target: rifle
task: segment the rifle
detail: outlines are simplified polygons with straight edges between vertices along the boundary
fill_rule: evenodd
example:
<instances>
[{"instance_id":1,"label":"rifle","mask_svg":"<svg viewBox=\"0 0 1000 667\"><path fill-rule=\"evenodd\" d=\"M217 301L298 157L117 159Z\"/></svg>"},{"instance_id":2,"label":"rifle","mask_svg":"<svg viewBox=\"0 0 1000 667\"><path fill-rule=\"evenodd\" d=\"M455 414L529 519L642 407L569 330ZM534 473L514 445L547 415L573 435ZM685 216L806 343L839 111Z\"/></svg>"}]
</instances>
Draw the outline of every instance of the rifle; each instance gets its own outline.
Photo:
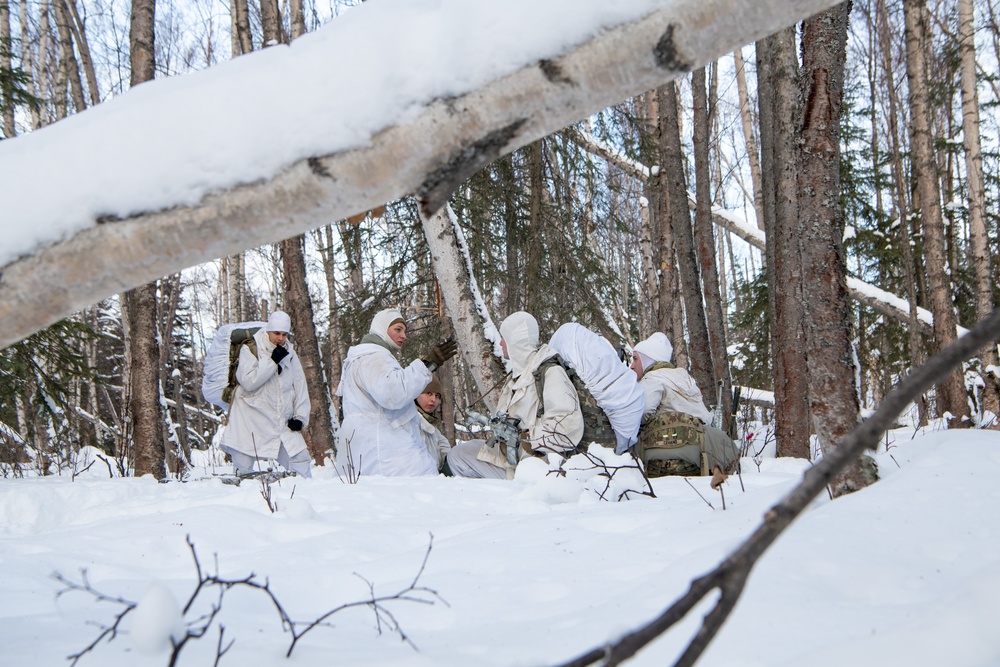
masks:
<instances>
[{"instance_id":1,"label":"rifle","mask_svg":"<svg viewBox=\"0 0 1000 667\"><path fill-rule=\"evenodd\" d=\"M500 412L490 420L492 434L487 441L488 445L494 446L499 443L505 445L508 463L513 466L517 465L520 446L520 418L510 418L505 412Z\"/></svg>"},{"instance_id":2,"label":"rifle","mask_svg":"<svg viewBox=\"0 0 1000 667\"><path fill-rule=\"evenodd\" d=\"M737 419L739 404L741 396L741 386L738 385L733 387L733 395L732 408L727 430L727 434L735 443L737 436Z\"/></svg>"},{"instance_id":3,"label":"rifle","mask_svg":"<svg viewBox=\"0 0 1000 667\"><path fill-rule=\"evenodd\" d=\"M500 445L505 447L508 463L513 466L517 464L520 445L520 418L510 418L504 411L489 419L480 413L470 410L466 410L466 423L490 428L491 434L486 441L487 446L494 447Z\"/></svg>"}]
</instances>

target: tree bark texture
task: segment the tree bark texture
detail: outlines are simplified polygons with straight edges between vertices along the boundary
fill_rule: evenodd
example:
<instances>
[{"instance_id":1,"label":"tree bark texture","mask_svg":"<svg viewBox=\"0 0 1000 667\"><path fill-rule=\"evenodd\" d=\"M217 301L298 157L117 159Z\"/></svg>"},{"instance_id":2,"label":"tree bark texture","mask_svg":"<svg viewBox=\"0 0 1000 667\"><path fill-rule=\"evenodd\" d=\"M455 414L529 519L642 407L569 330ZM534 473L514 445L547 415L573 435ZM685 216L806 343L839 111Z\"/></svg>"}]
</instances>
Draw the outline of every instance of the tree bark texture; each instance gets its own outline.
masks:
<instances>
[{"instance_id":1,"label":"tree bark texture","mask_svg":"<svg viewBox=\"0 0 1000 667\"><path fill-rule=\"evenodd\" d=\"M715 403L715 383L704 306L701 293L701 277L697 262L691 214L687 204L687 189L684 173L684 165L678 121L678 106L673 84L666 84L667 94L660 99L661 129L660 141L661 165L665 173L670 201L670 223L679 273L689 339L689 354L690 372L710 403ZM676 336L670 336L674 345L678 343Z\"/></svg>"},{"instance_id":2,"label":"tree bark texture","mask_svg":"<svg viewBox=\"0 0 1000 667\"><path fill-rule=\"evenodd\" d=\"M726 0L664 0L665 4L636 22L613 26L543 62L531 64L467 92L431 102L357 148L306 158L265 179L209 194L194 206L170 206L126 219L109 219L110 224L95 224L4 265L0 287L0 347L4 347L57 320L111 294L177 270L291 236L415 191L426 216L441 208L456 187L493 160L607 106L657 86L749 42L834 4L833 0L765 0L750 4ZM147 114L140 104L133 113Z\"/></svg>"},{"instance_id":3,"label":"tree bark texture","mask_svg":"<svg viewBox=\"0 0 1000 667\"><path fill-rule=\"evenodd\" d=\"M795 29L789 28L757 44L763 191L766 235L766 256L768 275L772 357L774 367L775 433L778 456L810 458L809 377L804 344L803 317L802 265L796 236L798 215L796 163L797 157L796 142L801 112L801 103L798 90L798 66L795 53Z\"/></svg>"},{"instance_id":4,"label":"tree bark texture","mask_svg":"<svg viewBox=\"0 0 1000 667\"><path fill-rule=\"evenodd\" d=\"M994 308L992 266L988 243L988 234L984 216L984 190L979 105L976 76L976 51L973 18L973 0L958 0L960 45L963 134L968 196L970 246L968 261L973 273L977 319L983 319ZM1000 395L996 377L984 372L984 409L995 414L1000 414ZM989 346L982 351L981 360L984 365L1000 366L996 346Z\"/></svg>"},{"instance_id":5,"label":"tree bark texture","mask_svg":"<svg viewBox=\"0 0 1000 667\"><path fill-rule=\"evenodd\" d=\"M71 27L71 18L68 11L65 0L54 0L54 8L57 25L57 32L59 39L59 67L63 78L69 82L75 112L79 113L87 107L84 94L79 65L76 60Z\"/></svg>"},{"instance_id":6,"label":"tree bark texture","mask_svg":"<svg viewBox=\"0 0 1000 667\"><path fill-rule=\"evenodd\" d=\"M277 0L260 0L260 10L261 24L263 36L263 49L272 46L283 43L287 43L281 22L281 15Z\"/></svg>"},{"instance_id":7,"label":"tree bark texture","mask_svg":"<svg viewBox=\"0 0 1000 667\"><path fill-rule=\"evenodd\" d=\"M101 102L95 69L85 29L76 5L76 0L63 0L68 9L71 19L70 25L87 82L91 105L95 105Z\"/></svg>"},{"instance_id":8,"label":"tree bark texture","mask_svg":"<svg viewBox=\"0 0 1000 667\"><path fill-rule=\"evenodd\" d=\"M695 165L695 179L696 201L694 234L701 273L708 337L713 373L713 386L703 388L710 393L710 403L715 404L722 417L719 427L728 432L729 422L732 418L732 382L729 369L724 308L722 300L716 255L711 212L712 194L709 158L709 137L710 115L704 68L694 71L692 81L693 107L693 138Z\"/></svg>"},{"instance_id":9,"label":"tree bark texture","mask_svg":"<svg viewBox=\"0 0 1000 667\"><path fill-rule=\"evenodd\" d=\"M12 67L12 60L11 55L13 51L9 0L0 0L0 70L10 71ZM4 88L0 92L4 96L0 100L0 107L4 108L0 120L3 138L13 138L16 134L14 108L10 93Z\"/></svg>"},{"instance_id":10,"label":"tree bark texture","mask_svg":"<svg viewBox=\"0 0 1000 667\"><path fill-rule=\"evenodd\" d=\"M328 384L324 377L315 325L312 302L309 294L304 257L304 236L300 235L281 242L280 247L283 271L285 307L291 319L294 341L304 373L311 406L309 427L304 434L310 454L317 465L321 465L328 454L332 456L335 452L330 406L327 391Z\"/></svg>"},{"instance_id":11,"label":"tree bark texture","mask_svg":"<svg viewBox=\"0 0 1000 667\"><path fill-rule=\"evenodd\" d=\"M21 2L19 8L19 13L21 32L21 44L30 44L30 26L26 2ZM23 70L27 72L34 71L34 60L31 48L24 48L22 51L22 60ZM32 129L36 129L41 126L41 117L39 107L35 105L29 105L29 115ZM29 86L29 92L36 97L38 97L38 90L37 77L32 77Z\"/></svg>"},{"instance_id":12,"label":"tree bark texture","mask_svg":"<svg viewBox=\"0 0 1000 667\"><path fill-rule=\"evenodd\" d=\"M925 50L929 45L926 7L923 0L903 0L905 22L907 77L909 86L910 132L912 163L920 209L920 216L924 237L924 256L929 294L929 306L934 316L935 349L942 350L955 339L955 319L953 298L947 267L947 252L937 168L935 161L928 98ZM968 425L965 419L969 414L962 372L957 369L937 386L939 416L950 413L949 425L955 427Z\"/></svg>"},{"instance_id":13,"label":"tree bark texture","mask_svg":"<svg viewBox=\"0 0 1000 667\"><path fill-rule=\"evenodd\" d=\"M160 399L160 354L156 321L157 303L155 282L127 291L122 297L123 318L127 318L126 330L126 342L129 395L127 414L131 422L133 465L135 477L151 474L158 479L165 478L165 445L163 435L163 417Z\"/></svg>"},{"instance_id":14,"label":"tree bark texture","mask_svg":"<svg viewBox=\"0 0 1000 667\"><path fill-rule=\"evenodd\" d=\"M155 46L154 42L155 12L155 0L132 0L129 39L130 49L130 58L131 86L153 80L155 76Z\"/></svg>"},{"instance_id":15,"label":"tree bark texture","mask_svg":"<svg viewBox=\"0 0 1000 667\"><path fill-rule=\"evenodd\" d=\"M252 52L253 46L249 21L249 9L247 0L231 0L230 10L231 16L232 55L233 57Z\"/></svg>"},{"instance_id":16,"label":"tree bark texture","mask_svg":"<svg viewBox=\"0 0 1000 667\"><path fill-rule=\"evenodd\" d=\"M293 40L306 33L306 28L302 0L290 0L289 5L289 13L290 35L291 39Z\"/></svg>"},{"instance_id":17,"label":"tree bark texture","mask_svg":"<svg viewBox=\"0 0 1000 667\"><path fill-rule=\"evenodd\" d=\"M848 20L851 4L847 2L804 21L802 28L802 91L804 103L799 154L798 220L799 232L796 236L802 257L802 279L805 341L810 382L809 393L813 429L825 456L858 425L860 407L858 399L851 345L851 315L846 286L847 266L843 247L844 221L840 200L840 125L843 94ZM839 474L831 486L835 496L861 489L876 480L874 462L866 456L858 459Z\"/></svg>"},{"instance_id":18,"label":"tree bark texture","mask_svg":"<svg viewBox=\"0 0 1000 667\"><path fill-rule=\"evenodd\" d=\"M126 335L130 392L129 414L132 421L134 475L153 474L158 480L165 477L165 447L163 435L164 416L162 412L161 399L159 334L157 326L157 287L155 281L127 291L122 302L123 317L127 318ZM129 42L130 49L131 85L136 86L154 78L154 44L155 0L132 0Z\"/></svg>"}]
</instances>

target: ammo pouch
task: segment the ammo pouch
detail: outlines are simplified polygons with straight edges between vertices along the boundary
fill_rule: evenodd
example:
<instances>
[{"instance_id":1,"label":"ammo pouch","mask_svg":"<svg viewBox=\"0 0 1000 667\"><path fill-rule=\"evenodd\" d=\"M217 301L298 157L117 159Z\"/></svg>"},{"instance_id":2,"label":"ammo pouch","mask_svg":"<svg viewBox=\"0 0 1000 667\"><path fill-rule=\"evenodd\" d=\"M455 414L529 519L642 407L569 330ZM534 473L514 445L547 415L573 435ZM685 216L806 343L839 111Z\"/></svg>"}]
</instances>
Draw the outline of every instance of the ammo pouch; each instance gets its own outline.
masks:
<instances>
[{"instance_id":1,"label":"ammo pouch","mask_svg":"<svg viewBox=\"0 0 1000 667\"><path fill-rule=\"evenodd\" d=\"M705 427L701 420L689 414L662 409L658 409L640 429L637 454L652 477L657 465L650 466L650 462L675 461L681 463L679 471L672 474L685 474L706 475L710 474L709 458L705 450Z\"/></svg>"}]
</instances>

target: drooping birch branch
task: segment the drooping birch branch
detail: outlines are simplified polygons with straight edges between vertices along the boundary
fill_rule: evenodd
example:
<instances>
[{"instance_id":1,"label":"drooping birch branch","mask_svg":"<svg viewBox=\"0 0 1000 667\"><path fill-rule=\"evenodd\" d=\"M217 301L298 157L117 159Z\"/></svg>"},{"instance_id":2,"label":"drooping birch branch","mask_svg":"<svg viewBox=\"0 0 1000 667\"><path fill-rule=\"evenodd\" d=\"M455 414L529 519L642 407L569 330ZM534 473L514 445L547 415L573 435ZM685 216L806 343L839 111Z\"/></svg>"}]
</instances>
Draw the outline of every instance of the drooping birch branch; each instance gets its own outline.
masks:
<instances>
[{"instance_id":1,"label":"drooping birch branch","mask_svg":"<svg viewBox=\"0 0 1000 667\"><path fill-rule=\"evenodd\" d=\"M749 43L837 4L836 0L663 0L659 8L635 22L607 27L589 40L455 97L434 100L371 137L363 147L305 159L268 178L213 193L192 206L168 206L126 219L106 217L65 238L54 239L38 250L0 267L0 349L100 299L196 264L292 236L413 193L428 216L442 207L456 187L491 161L612 104L659 85ZM52 183L52 196L57 196L59 183Z\"/></svg>"},{"instance_id":2,"label":"drooping birch branch","mask_svg":"<svg viewBox=\"0 0 1000 667\"><path fill-rule=\"evenodd\" d=\"M847 289L851 297L904 324L909 325L909 306L906 300L856 278L848 277ZM564 134L582 148L606 160L637 180L644 182L649 179L652 171L650 167L628 157L589 134L569 128ZM763 251L765 247L765 232L747 223L735 214L719 207L712 207L712 220L715 225L731 232L753 247ZM932 314L926 309L917 307L917 321L922 332L931 335L933 322ZM693 210L695 206L695 199L692 194L689 198L689 207ZM958 326L957 335L965 334L965 329Z\"/></svg>"},{"instance_id":3,"label":"drooping birch branch","mask_svg":"<svg viewBox=\"0 0 1000 667\"><path fill-rule=\"evenodd\" d=\"M976 355L982 347L1000 340L1000 309L997 309L967 333L919 367L889 394L874 413L806 472L801 483L766 513L759 528L714 570L692 581L688 591L657 618L608 645L592 650L558 667L584 667L595 663L606 667L621 664L681 620L703 599L718 588L720 597L705 618L703 625L676 662L674 667L688 667L694 664L717 633L735 606L754 565L787 527L834 478L867 450L874 449L898 416L912 402L963 362Z\"/></svg>"}]
</instances>

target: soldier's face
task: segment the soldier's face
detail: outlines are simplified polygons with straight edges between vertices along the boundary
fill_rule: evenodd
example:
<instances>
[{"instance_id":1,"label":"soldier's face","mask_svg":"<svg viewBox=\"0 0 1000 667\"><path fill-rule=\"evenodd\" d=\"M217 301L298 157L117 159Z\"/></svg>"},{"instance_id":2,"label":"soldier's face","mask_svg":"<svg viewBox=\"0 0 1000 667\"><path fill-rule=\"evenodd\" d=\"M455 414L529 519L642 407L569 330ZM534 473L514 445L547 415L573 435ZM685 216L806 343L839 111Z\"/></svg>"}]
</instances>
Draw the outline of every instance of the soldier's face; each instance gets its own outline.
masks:
<instances>
[{"instance_id":1,"label":"soldier's face","mask_svg":"<svg viewBox=\"0 0 1000 667\"><path fill-rule=\"evenodd\" d=\"M510 359L505 339L501 338L500 344L502 351L504 359Z\"/></svg>"},{"instance_id":2,"label":"soldier's face","mask_svg":"<svg viewBox=\"0 0 1000 667\"><path fill-rule=\"evenodd\" d=\"M285 346L287 340L288 334L287 332L282 332L268 331L268 336L271 343L276 346Z\"/></svg>"},{"instance_id":3,"label":"soldier's face","mask_svg":"<svg viewBox=\"0 0 1000 667\"><path fill-rule=\"evenodd\" d=\"M429 413L433 413L441 403L441 396L434 392L426 392L421 394L417 398L417 402L424 411Z\"/></svg>"},{"instance_id":4,"label":"soldier's face","mask_svg":"<svg viewBox=\"0 0 1000 667\"><path fill-rule=\"evenodd\" d=\"M642 361L638 353L634 353L632 362L630 367L635 373L637 377L637 380L641 379L643 374L643 368Z\"/></svg>"},{"instance_id":5,"label":"soldier's face","mask_svg":"<svg viewBox=\"0 0 1000 667\"><path fill-rule=\"evenodd\" d=\"M390 326L387 332L388 336L396 345L401 347L406 338L406 325L400 321Z\"/></svg>"}]
</instances>

